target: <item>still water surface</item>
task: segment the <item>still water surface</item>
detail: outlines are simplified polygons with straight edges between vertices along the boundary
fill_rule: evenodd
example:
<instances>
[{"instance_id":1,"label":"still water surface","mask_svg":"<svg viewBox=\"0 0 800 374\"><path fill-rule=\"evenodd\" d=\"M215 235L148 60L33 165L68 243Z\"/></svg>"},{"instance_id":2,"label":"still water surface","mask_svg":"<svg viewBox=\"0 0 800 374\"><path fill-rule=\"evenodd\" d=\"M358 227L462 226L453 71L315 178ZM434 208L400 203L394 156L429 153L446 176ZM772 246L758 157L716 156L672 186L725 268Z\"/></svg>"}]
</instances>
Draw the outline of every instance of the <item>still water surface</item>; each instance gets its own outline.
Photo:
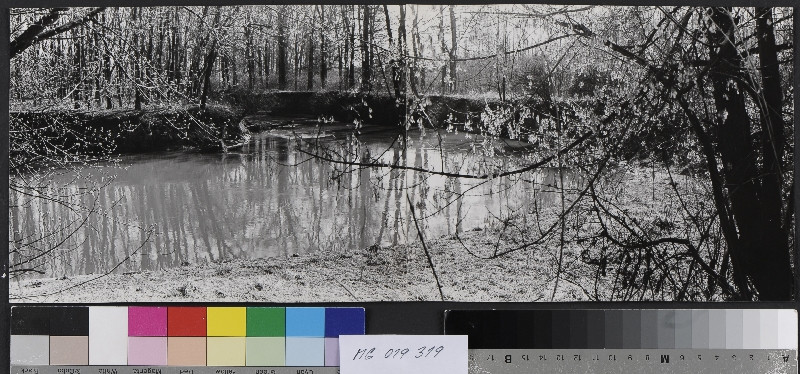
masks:
<instances>
[{"instance_id":1,"label":"still water surface","mask_svg":"<svg viewBox=\"0 0 800 374\"><path fill-rule=\"evenodd\" d=\"M410 131L405 143L394 128L364 128L354 136L353 128L343 125L324 127L301 125L258 133L241 149L224 154L207 154L183 151L124 156L118 162L92 165L61 171L42 180L46 194L59 197L60 202L37 199L11 191L11 240L33 245L11 257L12 264L32 258L38 250L57 249L26 264L45 270L44 276L67 276L92 273L141 271L233 259L251 259L326 251L358 251L373 245L387 246L417 241L418 236L409 207L409 199L426 238L435 238L462 231L483 228L518 210L557 204L558 198L552 186L560 179L557 169L544 168L515 177L486 180L447 177L415 171L374 167L356 167L312 158L306 153L325 153L339 161L378 162L466 174L480 174L500 168L515 168L538 155L520 143L488 142L474 135L429 131Z\"/></svg>"}]
</instances>

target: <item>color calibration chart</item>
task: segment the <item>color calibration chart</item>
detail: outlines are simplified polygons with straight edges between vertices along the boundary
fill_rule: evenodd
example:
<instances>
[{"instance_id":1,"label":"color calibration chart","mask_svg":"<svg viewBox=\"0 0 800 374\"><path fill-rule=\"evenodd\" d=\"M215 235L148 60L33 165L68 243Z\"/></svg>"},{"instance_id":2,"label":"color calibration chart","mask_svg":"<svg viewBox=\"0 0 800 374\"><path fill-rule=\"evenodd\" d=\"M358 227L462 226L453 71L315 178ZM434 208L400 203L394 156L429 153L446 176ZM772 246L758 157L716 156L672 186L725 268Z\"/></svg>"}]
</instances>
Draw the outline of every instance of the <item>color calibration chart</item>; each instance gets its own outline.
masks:
<instances>
[{"instance_id":1,"label":"color calibration chart","mask_svg":"<svg viewBox=\"0 0 800 374\"><path fill-rule=\"evenodd\" d=\"M337 373L339 364L339 335L363 335L365 331L365 312L363 308L281 307L255 307L91 306L87 307L49 306L17 306L12 308L10 350L12 373L39 374L76 374L87 373L110 374L168 374L227 374L244 373L271 374L290 373L294 374Z\"/></svg>"},{"instance_id":2,"label":"color calibration chart","mask_svg":"<svg viewBox=\"0 0 800 374\"><path fill-rule=\"evenodd\" d=\"M695 310L451 310L445 312L445 334L469 336L469 373L511 374L516 373L760 373L798 373L797 353L798 343L798 319L796 310L737 309Z\"/></svg>"}]
</instances>

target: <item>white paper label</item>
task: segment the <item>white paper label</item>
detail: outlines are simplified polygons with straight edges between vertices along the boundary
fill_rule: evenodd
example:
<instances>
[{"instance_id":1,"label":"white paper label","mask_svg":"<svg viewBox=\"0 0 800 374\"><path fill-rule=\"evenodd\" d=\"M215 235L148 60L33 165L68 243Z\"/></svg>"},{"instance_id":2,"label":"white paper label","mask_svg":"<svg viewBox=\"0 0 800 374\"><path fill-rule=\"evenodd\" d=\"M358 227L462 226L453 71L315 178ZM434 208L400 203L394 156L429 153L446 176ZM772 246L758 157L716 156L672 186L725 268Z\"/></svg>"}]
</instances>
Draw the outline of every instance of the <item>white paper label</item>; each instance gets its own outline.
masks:
<instances>
[{"instance_id":1,"label":"white paper label","mask_svg":"<svg viewBox=\"0 0 800 374\"><path fill-rule=\"evenodd\" d=\"M468 370L468 340L466 335L341 335L339 339L340 357L340 374L400 373L405 374L466 374Z\"/></svg>"}]
</instances>

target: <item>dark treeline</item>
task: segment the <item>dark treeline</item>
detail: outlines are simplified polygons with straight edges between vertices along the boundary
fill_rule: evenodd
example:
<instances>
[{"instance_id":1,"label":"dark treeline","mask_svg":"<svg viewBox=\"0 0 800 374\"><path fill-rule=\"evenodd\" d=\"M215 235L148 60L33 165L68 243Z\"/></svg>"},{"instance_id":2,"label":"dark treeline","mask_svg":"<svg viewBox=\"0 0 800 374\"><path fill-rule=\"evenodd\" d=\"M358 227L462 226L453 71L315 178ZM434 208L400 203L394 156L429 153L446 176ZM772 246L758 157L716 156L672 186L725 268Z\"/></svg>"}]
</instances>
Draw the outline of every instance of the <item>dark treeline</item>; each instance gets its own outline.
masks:
<instances>
[{"instance_id":1,"label":"dark treeline","mask_svg":"<svg viewBox=\"0 0 800 374\"><path fill-rule=\"evenodd\" d=\"M75 27L41 41L28 52L15 57L13 100L20 102L36 99L68 100L77 108L141 107L146 104L180 101L204 101L210 90L248 89L311 90L350 90L394 92L396 69L387 72L383 67L393 65L392 54L405 48L405 36L398 38L397 33L405 28L405 11L397 26L385 6L314 6L204 7L112 8L98 11L91 9L13 10L13 24L21 26L50 22L55 28L80 19L84 27ZM24 37L25 29L13 30L16 37ZM400 44L395 51L389 50L396 43Z\"/></svg>"},{"instance_id":2,"label":"dark treeline","mask_svg":"<svg viewBox=\"0 0 800 374\"><path fill-rule=\"evenodd\" d=\"M577 95L593 90L590 81L609 74L581 64L568 64L546 47L564 47L565 39L536 17L517 19L499 16L493 8L470 10L453 6L321 5L294 6L278 5L270 6L12 9L13 81L11 96L14 103L58 104L76 108L115 108L179 102L203 103L209 93L230 90L338 90L402 96L408 88L415 94L505 95L507 91L518 94Z\"/></svg>"}]
</instances>

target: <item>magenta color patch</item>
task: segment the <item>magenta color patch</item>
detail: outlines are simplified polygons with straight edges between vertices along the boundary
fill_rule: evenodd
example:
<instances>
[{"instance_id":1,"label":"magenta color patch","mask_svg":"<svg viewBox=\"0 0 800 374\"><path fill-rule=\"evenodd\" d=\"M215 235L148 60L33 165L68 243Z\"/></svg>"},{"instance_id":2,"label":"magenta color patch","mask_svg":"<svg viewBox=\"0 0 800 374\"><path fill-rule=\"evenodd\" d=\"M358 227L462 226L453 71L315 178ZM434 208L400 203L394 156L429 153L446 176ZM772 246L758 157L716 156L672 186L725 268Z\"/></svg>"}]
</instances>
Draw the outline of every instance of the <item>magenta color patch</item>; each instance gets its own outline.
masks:
<instances>
[{"instance_id":1,"label":"magenta color patch","mask_svg":"<svg viewBox=\"0 0 800 374\"><path fill-rule=\"evenodd\" d=\"M325 348L324 346L325 353L325 357L324 366L339 366L339 338L325 338Z\"/></svg>"},{"instance_id":2,"label":"magenta color patch","mask_svg":"<svg viewBox=\"0 0 800 374\"><path fill-rule=\"evenodd\" d=\"M128 365L167 365L167 337L128 337Z\"/></svg>"},{"instance_id":3,"label":"magenta color patch","mask_svg":"<svg viewBox=\"0 0 800 374\"><path fill-rule=\"evenodd\" d=\"M128 336L167 336L167 307L128 307Z\"/></svg>"}]
</instances>

